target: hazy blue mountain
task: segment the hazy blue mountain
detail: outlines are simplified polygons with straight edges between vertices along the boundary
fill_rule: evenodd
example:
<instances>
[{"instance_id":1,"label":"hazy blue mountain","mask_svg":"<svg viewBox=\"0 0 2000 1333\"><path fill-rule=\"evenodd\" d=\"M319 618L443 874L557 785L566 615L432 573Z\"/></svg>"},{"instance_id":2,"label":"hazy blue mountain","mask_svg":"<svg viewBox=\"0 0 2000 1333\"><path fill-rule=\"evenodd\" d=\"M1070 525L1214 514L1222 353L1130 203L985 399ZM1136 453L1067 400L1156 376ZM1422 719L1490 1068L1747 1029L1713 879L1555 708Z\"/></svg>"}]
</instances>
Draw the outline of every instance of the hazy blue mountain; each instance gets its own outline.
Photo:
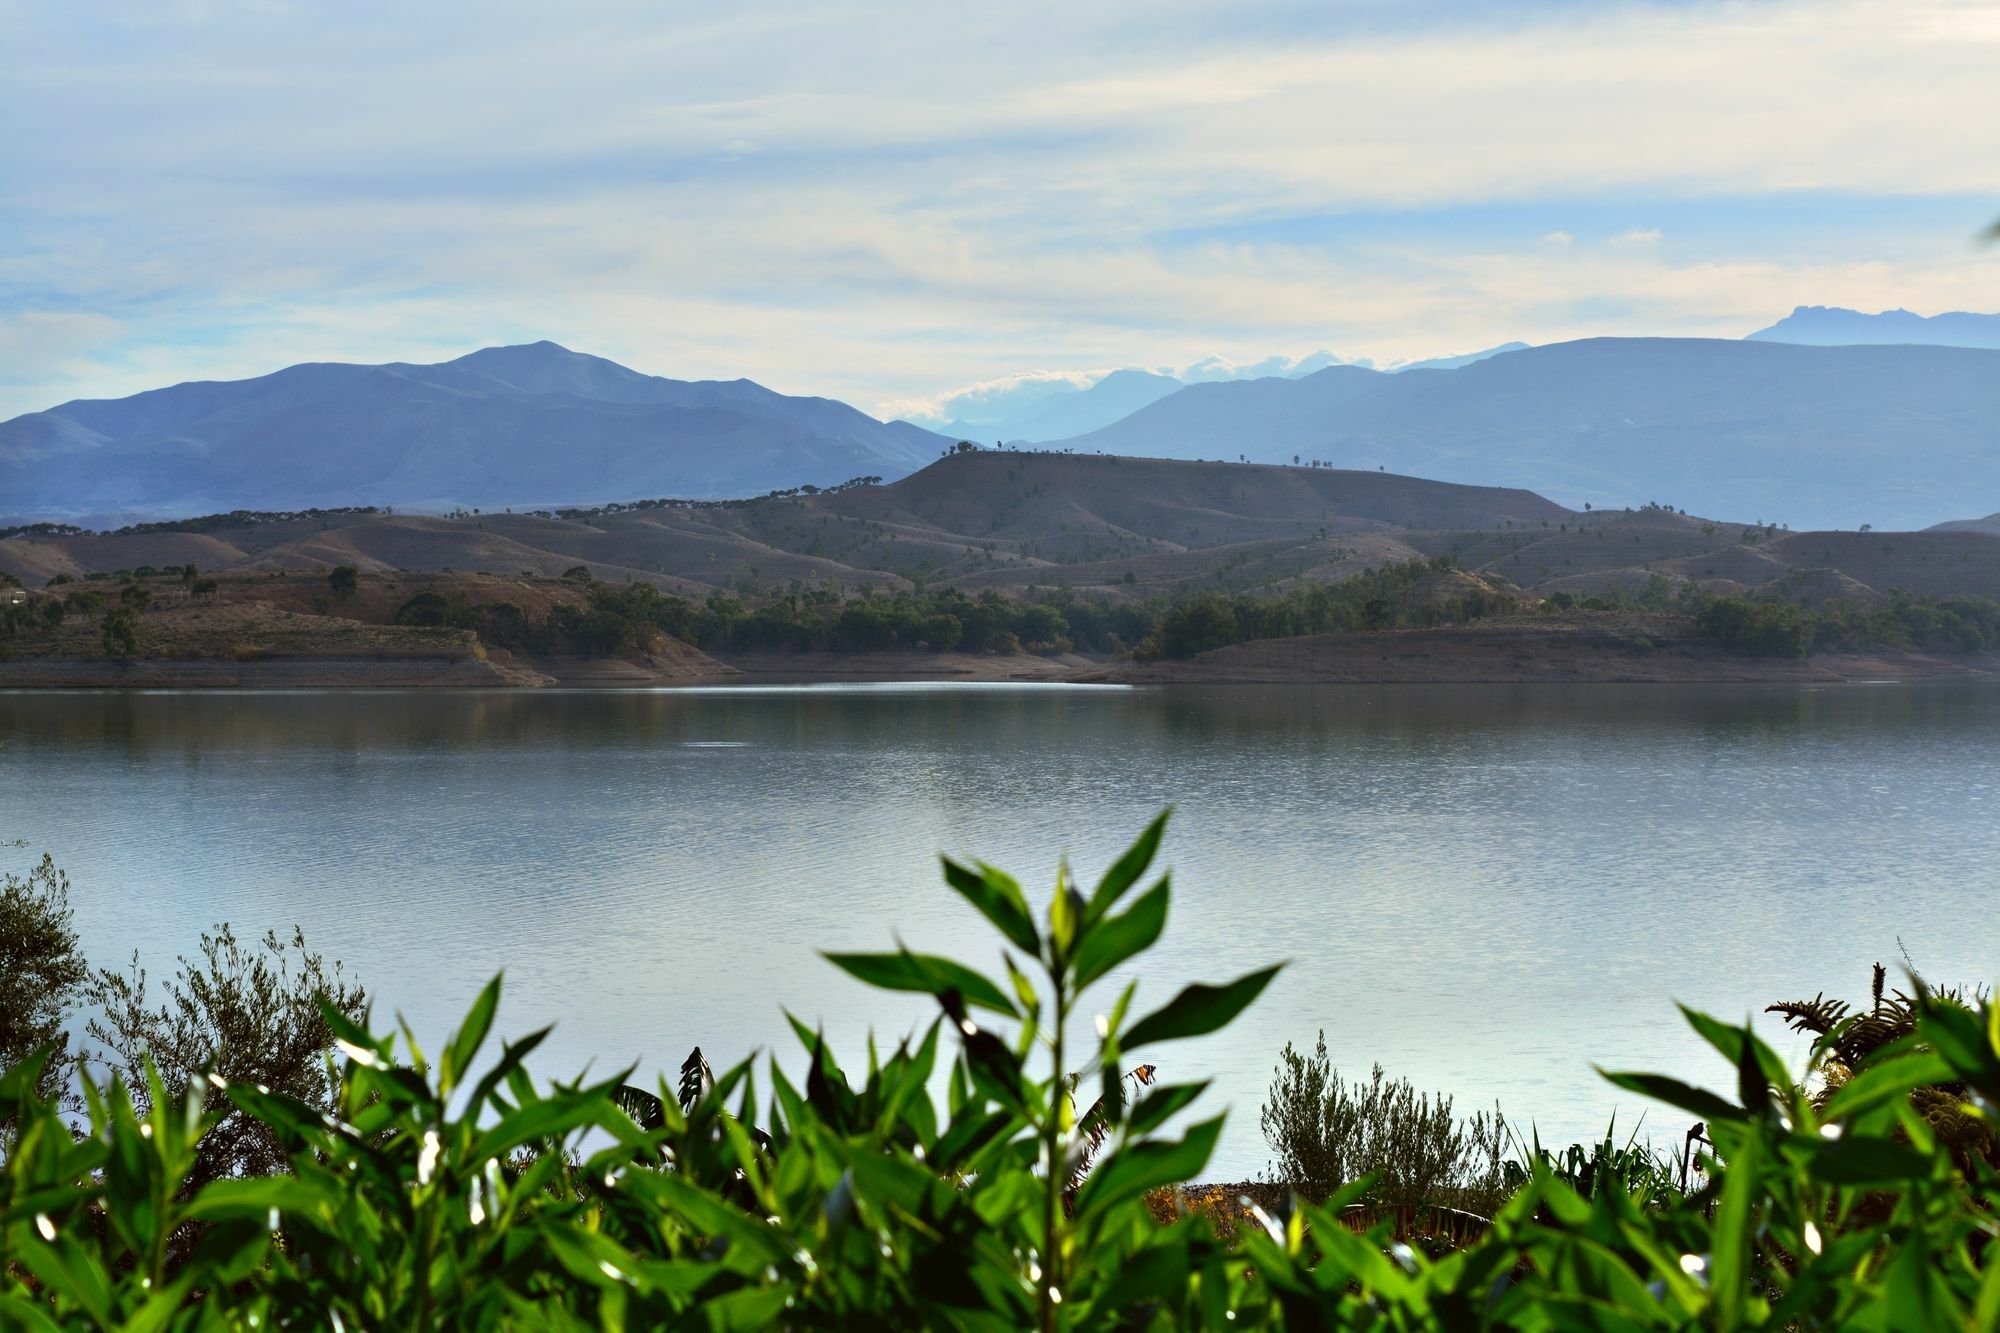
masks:
<instances>
[{"instance_id":1,"label":"hazy blue mountain","mask_svg":"<svg viewBox=\"0 0 2000 1333\"><path fill-rule=\"evenodd\" d=\"M1178 379L1137 369L1117 370L1082 392L1062 398L1023 415L999 439L1040 442L1071 437L1105 427L1184 387Z\"/></svg>"},{"instance_id":2,"label":"hazy blue mountain","mask_svg":"<svg viewBox=\"0 0 2000 1333\"><path fill-rule=\"evenodd\" d=\"M1801 306L1772 326L1747 335L1748 339L1814 345L1918 344L2000 349L2000 314L1952 312L1926 317L1901 309L1869 314L1839 307Z\"/></svg>"},{"instance_id":3,"label":"hazy blue mountain","mask_svg":"<svg viewBox=\"0 0 2000 1333\"><path fill-rule=\"evenodd\" d=\"M1993 513L1980 518L1947 521L1932 525L1931 531L1967 531L1987 533L2000 536L2000 513Z\"/></svg>"},{"instance_id":4,"label":"hazy blue mountain","mask_svg":"<svg viewBox=\"0 0 2000 1333\"><path fill-rule=\"evenodd\" d=\"M1457 482L1531 488L1567 505L1634 506L1655 501L1712 516L1786 522L1793 527L1921 527L1967 509L2000 508L2000 352L1928 346L1812 347L1766 342L1678 339L1594 339L1504 353L1455 369L1384 373L1338 366L1299 380L1271 379L1190 386L1105 429L1062 442L1076 451L1289 463L1295 455L1347 468L1375 468Z\"/></svg>"},{"instance_id":5,"label":"hazy blue mountain","mask_svg":"<svg viewBox=\"0 0 2000 1333\"><path fill-rule=\"evenodd\" d=\"M1469 354L1434 358L1408 363L1390 368L1392 373L1429 369L1456 369L1503 353L1528 349L1530 344L1518 341L1511 341L1500 345Z\"/></svg>"},{"instance_id":6,"label":"hazy blue mountain","mask_svg":"<svg viewBox=\"0 0 2000 1333\"><path fill-rule=\"evenodd\" d=\"M933 459L950 442L906 423L883 423L832 399L784 396L747 380L686 382L641 374L613 362L546 343L490 348L439 365L306 364L248 381L186 383L117 400L77 401L0 424L0 516L56 518L90 514L168 514L366 504L532 506L654 496L733 497L803 484L829 485L861 474L897 478Z\"/></svg>"}]
</instances>

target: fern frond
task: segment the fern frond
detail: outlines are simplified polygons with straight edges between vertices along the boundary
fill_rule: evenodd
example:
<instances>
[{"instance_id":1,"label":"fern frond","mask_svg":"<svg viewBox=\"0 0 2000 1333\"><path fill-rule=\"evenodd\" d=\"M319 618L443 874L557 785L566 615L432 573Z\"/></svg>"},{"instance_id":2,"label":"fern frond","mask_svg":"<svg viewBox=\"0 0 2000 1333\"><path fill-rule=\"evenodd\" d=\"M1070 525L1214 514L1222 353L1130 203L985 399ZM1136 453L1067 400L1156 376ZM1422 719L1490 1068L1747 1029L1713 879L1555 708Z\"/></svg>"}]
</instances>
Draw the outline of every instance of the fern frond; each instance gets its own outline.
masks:
<instances>
[{"instance_id":1,"label":"fern frond","mask_svg":"<svg viewBox=\"0 0 2000 1333\"><path fill-rule=\"evenodd\" d=\"M691 1112L695 1105L714 1087L714 1076L699 1046L695 1046L681 1067L678 1088L678 1099L683 1112Z\"/></svg>"},{"instance_id":2,"label":"fern frond","mask_svg":"<svg viewBox=\"0 0 2000 1333\"><path fill-rule=\"evenodd\" d=\"M1809 1001L1782 1002L1766 1006L1765 1012L1781 1014L1793 1030L1823 1036L1829 1032L1847 1016L1850 1007L1843 1001L1827 999L1822 992Z\"/></svg>"}]
</instances>

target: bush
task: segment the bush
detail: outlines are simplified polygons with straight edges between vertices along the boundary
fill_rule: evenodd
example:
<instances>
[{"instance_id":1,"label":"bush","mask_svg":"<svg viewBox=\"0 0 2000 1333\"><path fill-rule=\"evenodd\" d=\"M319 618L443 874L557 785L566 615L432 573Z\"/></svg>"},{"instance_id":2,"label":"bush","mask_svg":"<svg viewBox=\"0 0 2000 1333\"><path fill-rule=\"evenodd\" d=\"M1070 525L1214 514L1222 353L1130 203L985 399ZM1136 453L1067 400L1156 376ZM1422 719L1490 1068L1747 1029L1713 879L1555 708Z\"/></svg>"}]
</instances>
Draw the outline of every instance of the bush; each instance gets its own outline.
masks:
<instances>
[{"instance_id":1,"label":"bush","mask_svg":"<svg viewBox=\"0 0 2000 1333\"><path fill-rule=\"evenodd\" d=\"M0 879L0 1074L15 1068L44 1047L51 1053L37 1093L52 1097L68 1055L68 1039L62 1025L88 975L73 926L67 878L46 854L25 878L10 872Z\"/></svg>"},{"instance_id":2,"label":"bush","mask_svg":"<svg viewBox=\"0 0 2000 1333\"><path fill-rule=\"evenodd\" d=\"M106 655L121 660L134 656L138 651L137 627L138 619L136 611L130 605L122 605L106 611L100 626L100 644Z\"/></svg>"},{"instance_id":3,"label":"bush","mask_svg":"<svg viewBox=\"0 0 2000 1333\"><path fill-rule=\"evenodd\" d=\"M343 597L351 596L359 587L359 571L354 565L340 565L332 569L328 577L328 583L331 590L336 596Z\"/></svg>"},{"instance_id":4,"label":"bush","mask_svg":"<svg viewBox=\"0 0 2000 1333\"><path fill-rule=\"evenodd\" d=\"M1717 640L1730 650L1752 656L1799 657L1805 654L1807 640L1805 629L1795 608L1783 603L1753 601L1736 597L1721 597L1707 604L1696 615L1696 628L1699 633Z\"/></svg>"},{"instance_id":5,"label":"bush","mask_svg":"<svg viewBox=\"0 0 2000 1333\"><path fill-rule=\"evenodd\" d=\"M129 972L100 970L85 989L85 998L103 1015L89 1022L88 1033L103 1045L127 1083L137 1092L140 1108L159 1097L184 1102L191 1086L209 1075L272 1089L321 1114L334 1111L337 1077L324 1058L334 1041L336 1020L357 1021L365 1010L365 991L347 982L337 961L329 967L296 929L289 944L268 933L259 946L245 947L225 922L202 936L198 961L182 958L180 975L167 984L165 1000L155 1009L148 1006L146 974L135 955ZM236 1108L207 1126L183 1172L191 1187L227 1177L278 1173L289 1164L283 1137L269 1124Z\"/></svg>"},{"instance_id":6,"label":"bush","mask_svg":"<svg viewBox=\"0 0 2000 1333\"><path fill-rule=\"evenodd\" d=\"M1500 1112L1456 1120L1451 1096L1419 1094L1407 1079L1388 1079L1376 1064L1368 1081L1349 1084L1332 1068L1322 1031L1311 1056L1286 1045L1259 1120L1265 1137L1276 1156L1273 1177L1311 1201L1321 1202L1351 1182L1370 1180L1367 1198L1392 1207L1434 1206L1489 1211L1500 1197L1506 1128Z\"/></svg>"}]
</instances>

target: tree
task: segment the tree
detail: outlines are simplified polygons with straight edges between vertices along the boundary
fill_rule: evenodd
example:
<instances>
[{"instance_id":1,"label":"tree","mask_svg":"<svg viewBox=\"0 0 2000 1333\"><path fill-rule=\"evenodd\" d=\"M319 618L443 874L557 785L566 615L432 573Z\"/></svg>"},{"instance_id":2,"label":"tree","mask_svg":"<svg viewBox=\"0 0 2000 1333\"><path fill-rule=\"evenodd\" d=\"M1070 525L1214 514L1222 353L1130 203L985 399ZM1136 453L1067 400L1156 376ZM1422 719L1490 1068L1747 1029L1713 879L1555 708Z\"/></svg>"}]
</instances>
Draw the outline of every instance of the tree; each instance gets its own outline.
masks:
<instances>
[{"instance_id":1,"label":"tree","mask_svg":"<svg viewBox=\"0 0 2000 1333\"><path fill-rule=\"evenodd\" d=\"M341 565L334 568L328 576L328 583L334 594L344 598L352 595L358 589L358 569L352 565Z\"/></svg>"},{"instance_id":2,"label":"tree","mask_svg":"<svg viewBox=\"0 0 2000 1333\"><path fill-rule=\"evenodd\" d=\"M66 877L47 855L23 878L9 872L0 882L0 1075L39 1050L51 1047L55 1055L42 1074L42 1094L51 1095L67 1064L67 1034L61 1025L89 974L72 923Z\"/></svg>"},{"instance_id":3,"label":"tree","mask_svg":"<svg viewBox=\"0 0 2000 1333\"><path fill-rule=\"evenodd\" d=\"M566 569L561 576L567 580L587 583L593 581L592 573L587 565L579 564Z\"/></svg>"},{"instance_id":4,"label":"tree","mask_svg":"<svg viewBox=\"0 0 2000 1333\"><path fill-rule=\"evenodd\" d=\"M326 1057L335 1035L320 1002L357 1024L367 1007L364 989L347 981L337 960L328 966L295 928L289 944L268 932L259 947L240 944L226 922L201 937L199 960L180 959L181 974L167 984L164 1004L148 1007L147 976L135 955L129 972L100 969L85 989L85 998L104 1015L90 1021L87 1032L107 1050L94 1059L115 1065L134 1089L146 1088L145 1065L150 1059L170 1100L182 1099L192 1079L208 1076L265 1087L298 1099L324 1113L334 1112L336 1086ZM276 1130L233 1108L201 1142L190 1177L194 1182L283 1171L290 1159Z\"/></svg>"},{"instance_id":5,"label":"tree","mask_svg":"<svg viewBox=\"0 0 2000 1333\"><path fill-rule=\"evenodd\" d=\"M106 610L100 628L100 641L106 655L121 660L127 659L137 654L137 613L129 606L119 606Z\"/></svg>"}]
</instances>

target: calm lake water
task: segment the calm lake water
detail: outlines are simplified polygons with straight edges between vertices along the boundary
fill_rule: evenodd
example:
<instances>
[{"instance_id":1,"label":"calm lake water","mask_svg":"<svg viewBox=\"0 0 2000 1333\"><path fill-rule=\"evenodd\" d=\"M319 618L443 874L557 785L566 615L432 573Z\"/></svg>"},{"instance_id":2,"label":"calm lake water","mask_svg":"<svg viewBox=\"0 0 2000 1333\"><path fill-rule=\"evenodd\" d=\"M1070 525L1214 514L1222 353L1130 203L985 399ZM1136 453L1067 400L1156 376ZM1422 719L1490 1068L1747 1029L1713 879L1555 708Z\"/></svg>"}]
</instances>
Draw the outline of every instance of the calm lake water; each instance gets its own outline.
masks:
<instances>
[{"instance_id":1,"label":"calm lake water","mask_svg":"<svg viewBox=\"0 0 2000 1333\"><path fill-rule=\"evenodd\" d=\"M1870 963L1907 953L1935 980L1984 981L2000 972L2000 686L1955 684L1823 687L1080 687L956 684L525 693L0 693L0 838L30 842L0 854L15 869L48 850L71 874L78 926L95 960L116 965L137 949L156 976L220 919L247 935L295 924L434 1040L492 973L506 971L505 1029L557 1023L541 1071L672 1069L697 1042L717 1064L764 1046L797 1063L781 1004L856 1051L868 1028L898 1034L929 1016L917 1001L868 992L814 952L910 945L996 958L985 925L939 882L938 850L993 859L1044 895L1061 853L1090 881L1162 805L1178 808L1166 848L1176 893L1168 934L1142 976L1140 1010L1191 980L1219 980L1280 958L1291 964L1264 999L1223 1036L1151 1053L1172 1077L1216 1080L1206 1102L1234 1109L1214 1175L1251 1174L1268 1160L1255 1118L1279 1048L1324 1029L1338 1064L1363 1072L1372 1061L1473 1104L1494 1102L1559 1142L1632 1121L1639 1104L1604 1085L1590 1066L1655 1068L1727 1087L1730 1072L1685 1033L1674 1000L1738 1017L1778 998L1866 994ZM1659 1139L1678 1139L1681 1117L1655 1113Z\"/></svg>"}]
</instances>

